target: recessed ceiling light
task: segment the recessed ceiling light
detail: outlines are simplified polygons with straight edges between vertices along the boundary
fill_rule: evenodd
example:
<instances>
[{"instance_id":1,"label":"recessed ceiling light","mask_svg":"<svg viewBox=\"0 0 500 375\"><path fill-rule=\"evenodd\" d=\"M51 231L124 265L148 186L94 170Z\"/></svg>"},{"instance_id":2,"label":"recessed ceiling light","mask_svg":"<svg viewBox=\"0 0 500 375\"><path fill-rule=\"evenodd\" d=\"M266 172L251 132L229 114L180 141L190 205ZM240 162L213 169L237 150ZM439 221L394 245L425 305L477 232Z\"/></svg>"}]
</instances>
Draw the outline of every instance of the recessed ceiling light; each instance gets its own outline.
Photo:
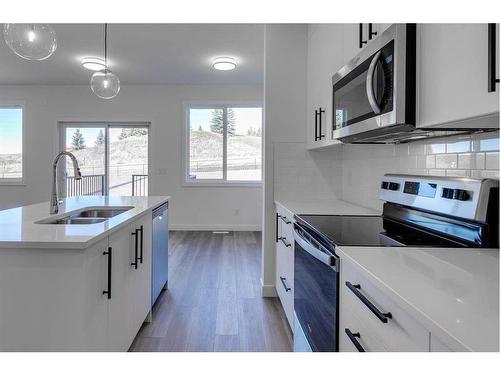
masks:
<instances>
[{"instance_id":1,"label":"recessed ceiling light","mask_svg":"<svg viewBox=\"0 0 500 375\"><path fill-rule=\"evenodd\" d=\"M212 67L217 70L222 70L226 71L228 70L232 70L236 68L237 64L235 59L230 57L219 57L215 59L214 59L212 63Z\"/></svg>"},{"instance_id":2,"label":"recessed ceiling light","mask_svg":"<svg viewBox=\"0 0 500 375\"><path fill-rule=\"evenodd\" d=\"M94 71L98 71L103 70L106 68L104 60L100 58L94 57L86 57L81 60L81 62L82 66L86 69Z\"/></svg>"}]
</instances>

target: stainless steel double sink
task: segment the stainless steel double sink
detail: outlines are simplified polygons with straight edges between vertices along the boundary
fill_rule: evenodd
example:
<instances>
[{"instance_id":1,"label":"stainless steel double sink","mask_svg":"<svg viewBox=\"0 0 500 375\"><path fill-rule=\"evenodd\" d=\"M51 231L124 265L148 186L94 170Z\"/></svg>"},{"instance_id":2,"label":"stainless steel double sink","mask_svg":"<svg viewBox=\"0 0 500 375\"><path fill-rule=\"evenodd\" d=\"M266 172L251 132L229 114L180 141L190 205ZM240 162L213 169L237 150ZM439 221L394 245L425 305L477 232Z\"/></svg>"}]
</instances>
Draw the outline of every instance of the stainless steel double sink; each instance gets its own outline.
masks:
<instances>
[{"instance_id":1,"label":"stainless steel double sink","mask_svg":"<svg viewBox=\"0 0 500 375\"><path fill-rule=\"evenodd\" d=\"M133 208L132 206L126 206L114 207L105 206L101 207L95 207L79 209L79 210L71 212L64 216L56 218L49 218L38 221L37 224L61 224L65 225L78 224L93 224L100 223L127 211Z\"/></svg>"}]
</instances>

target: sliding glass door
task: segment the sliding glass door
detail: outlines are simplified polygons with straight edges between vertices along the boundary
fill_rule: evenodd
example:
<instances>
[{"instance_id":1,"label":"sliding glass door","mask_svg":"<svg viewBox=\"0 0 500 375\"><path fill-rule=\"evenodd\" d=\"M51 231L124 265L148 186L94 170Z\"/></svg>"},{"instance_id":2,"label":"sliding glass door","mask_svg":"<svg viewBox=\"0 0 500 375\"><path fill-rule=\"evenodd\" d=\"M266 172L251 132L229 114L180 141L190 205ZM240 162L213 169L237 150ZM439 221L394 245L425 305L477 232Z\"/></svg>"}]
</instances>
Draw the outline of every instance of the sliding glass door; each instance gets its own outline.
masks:
<instances>
[{"instance_id":1,"label":"sliding glass door","mask_svg":"<svg viewBox=\"0 0 500 375\"><path fill-rule=\"evenodd\" d=\"M93 195L136 196L148 196L149 178L149 128L147 124L100 124L66 123L61 126L61 149L72 152L78 160L82 174L82 180L74 180L71 162L68 158L60 182L62 194L66 196Z\"/></svg>"}]
</instances>

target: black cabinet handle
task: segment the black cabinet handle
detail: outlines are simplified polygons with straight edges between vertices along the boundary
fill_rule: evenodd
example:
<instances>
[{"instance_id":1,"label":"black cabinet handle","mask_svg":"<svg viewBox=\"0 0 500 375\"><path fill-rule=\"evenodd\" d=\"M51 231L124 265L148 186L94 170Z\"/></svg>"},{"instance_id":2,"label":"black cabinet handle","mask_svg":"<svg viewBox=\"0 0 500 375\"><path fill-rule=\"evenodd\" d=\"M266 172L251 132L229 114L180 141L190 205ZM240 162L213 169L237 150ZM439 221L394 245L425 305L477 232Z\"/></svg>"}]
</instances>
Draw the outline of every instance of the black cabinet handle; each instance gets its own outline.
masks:
<instances>
[{"instance_id":1,"label":"black cabinet handle","mask_svg":"<svg viewBox=\"0 0 500 375\"><path fill-rule=\"evenodd\" d=\"M282 283L285 290L285 292L289 292L291 289L292 288L288 287L285 281L287 279L284 277L280 276L280 279Z\"/></svg>"},{"instance_id":2,"label":"black cabinet handle","mask_svg":"<svg viewBox=\"0 0 500 375\"><path fill-rule=\"evenodd\" d=\"M139 255L138 259L142 265L143 261L143 229L143 225L141 225L141 227L136 231L140 232L140 257Z\"/></svg>"},{"instance_id":3,"label":"black cabinet handle","mask_svg":"<svg viewBox=\"0 0 500 375\"><path fill-rule=\"evenodd\" d=\"M318 134L318 110L315 110L315 141L317 141L319 139Z\"/></svg>"},{"instance_id":4,"label":"black cabinet handle","mask_svg":"<svg viewBox=\"0 0 500 375\"><path fill-rule=\"evenodd\" d=\"M373 25L374 24L370 23L368 25L368 36L370 41L374 35L375 37L377 34L377 32L374 32L373 29Z\"/></svg>"},{"instance_id":5,"label":"black cabinet handle","mask_svg":"<svg viewBox=\"0 0 500 375\"><path fill-rule=\"evenodd\" d=\"M285 223L286 224L291 224L291 221L288 220L286 216L280 216L280 217Z\"/></svg>"},{"instance_id":6,"label":"black cabinet handle","mask_svg":"<svg viewBox=\"0 0 500 375\"><path fill-rule=\"evenodd\" d=\"M488 92L496 92L496 84L500 82L500 79L496 78L496 23L489 23L488 26Z\"/></svg>"},{"instance_id":7,"label":"black cabinet handle","mask_svg":"<svg viewBox=\"0 0 500 375\"><path fill-rule=\"evenodd\" d=\"M138 268L138 230L136 229L135 231L130 234L133 236L134 236L135 246L135 261L130 264L136 269Z\"/></svg>"},{"instance_id":8,"label":"black cabinet handle","mask_svg":"<svg viewBox=\"0 0 500 375\"><path fill-rule=\"evenodd\" d=\"M365 352L364 348L362 346L357 339L361 337L361 336L359 332L355 333L353 333L347 328L346 327L345 332L351 341L358 351L359 352Z\"/></svg>"},{"instance_id":9,"label":"black cabinet handle","mask_svg":"<svg viewBox=\"0 0 500 375\"><path fill-rule=\"evenodd\" d=\"M278 231L279 232L278 228L279 224L279 218L281 217L277 212L276 214L276 243L278 243L280 238L279 235Z\"/></svg>"},{"instance_id":10,"label":"black cabinet handle","mask_svg":"<svg viewBox=\"0 0 500 375\"><path fill-rule=\"evenodd\" d=\"M392 314L389 312L385 313L380 311L371 301L369 301L367 297L362 294L360 290L361 288L360 284L356 284L354 285L348 281L346 281L345 284L363 303L366 306L376 315L378 319L384 323L388 323L388 318L392 320Z\"/></svg>"},{"instance_id":11,"label":"black cabinet handle","mask_svg":"<svg viewBox=\"0 0 500 375\"><path fill-rule=\"evenodd\" d=\"M286 237L280 237L280 239L285 246L286 247L291 247L291 244L286 241Z\"/></svg>"},{"instance_id":12,"label":"black cabinet handle","mask_svg":"<svg viewBox=\"0 0 500 375\"><path fill-rule=\"evenodd\" d=\"M359 48L363 48L363 44L367 44L367 43L366 39L364 42L363 37L363 25L361 22L359 25Z\"/></svg>"},{"instance_id":13,"label":"black cabinet handle","mask_svg":"<svg viewBox=\"0 0 500 375\"><path fill-rule=\"evenodd\" d=\"M108 246L108 251L104 251L102 255L107 255L108 259L107 270L107 290L103 291L102 293L103 295L107 295L108 300L111 299L112 278L112 248Z\"/></svg>"},{"instance_id":14,"label":"black cabinet handle","mask_svg":"<svg viewBox=\"0 0 500 375\"><path fill-rule=\"evenodd\" d=\"M319 135L318 137L320 141L322 139L326 136L322 134L322 113L325 113L325 109L324 111L320 106L319 109L318 113L319 123Z\"/></svg>"}]
</instances>

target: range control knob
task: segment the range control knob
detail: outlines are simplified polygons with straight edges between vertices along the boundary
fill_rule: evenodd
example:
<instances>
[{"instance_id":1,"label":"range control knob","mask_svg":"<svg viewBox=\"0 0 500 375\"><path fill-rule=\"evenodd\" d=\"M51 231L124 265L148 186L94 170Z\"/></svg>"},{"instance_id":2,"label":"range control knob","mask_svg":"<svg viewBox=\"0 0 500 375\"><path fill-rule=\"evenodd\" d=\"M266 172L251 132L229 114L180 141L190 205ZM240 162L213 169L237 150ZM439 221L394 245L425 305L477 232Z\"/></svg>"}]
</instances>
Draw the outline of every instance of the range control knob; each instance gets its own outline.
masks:
<instances>
[{"instance_id":1,"label":"range control knob","mask_svg":"<svg viewBox=\"0 0 500 375\"><path fill-rule=\"evenodd\" d=\"M462 201L466 201L470 199L470 195L467 191L459 189L455 189L454 192L454 199Z\"/></svg>"},{"instance_id":2,"label":"range control knob","mask_svg":"<svg viewBox=\"0 0 500 375\"><path fill-rule=\"evenodd\" d=\"M387 190L388 188L389 183L387 181L383 181L381 185L381 189L383 189Z\"/></svg>"},{"instance_id":3,"label":"range control knob","mask_svg":"<svg viewBox=\"0 0 500 375\"><path fill-rule=\"evenodd\" d=\"M442 197L446 199L453 199L454 197L454 189L448 188L443 188L442 193Z\"/></svg>"},{"instance_id":4,"label":"range control knob","mask_svg":"<svg viewBox=\"0 0 500 375\"><path fill-rule=\"evenodd\" d=\"M388 186L389 190L390 190L394 191L399 190L399 185L398 183L390 182Z\"/></svg>"}]
</instances>

